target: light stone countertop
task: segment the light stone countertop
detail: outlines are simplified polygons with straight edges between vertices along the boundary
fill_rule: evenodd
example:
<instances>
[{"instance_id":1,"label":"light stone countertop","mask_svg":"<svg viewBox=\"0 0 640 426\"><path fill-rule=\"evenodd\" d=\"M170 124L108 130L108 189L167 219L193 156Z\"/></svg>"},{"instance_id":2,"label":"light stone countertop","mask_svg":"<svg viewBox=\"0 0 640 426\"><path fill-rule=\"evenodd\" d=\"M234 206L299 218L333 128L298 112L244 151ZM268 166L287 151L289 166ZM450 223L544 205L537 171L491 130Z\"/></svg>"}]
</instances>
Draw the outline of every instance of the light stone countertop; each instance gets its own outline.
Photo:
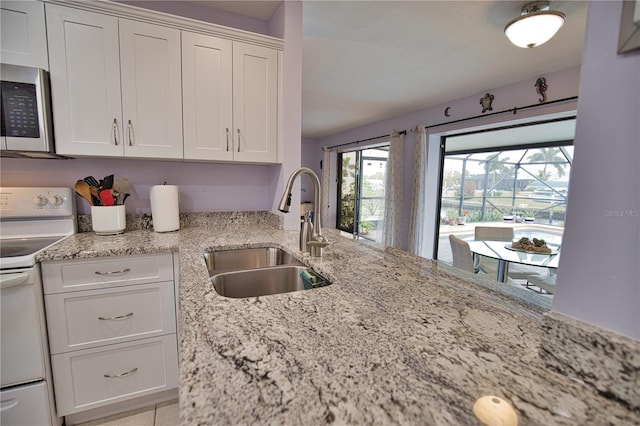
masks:
<instances>
[{"instance_id":1,"label":"light stone countertop","mask_svg":"<svg viewBox=\"0 0 640 426\"><path fill-rule=\"evenodd\" d=\"M472 412L473 401L486 394L501 396L515 407L522 425L639 425L640 416L619 404L596 394L590 386L570 379L542 365L538 354L541 338L542 309L491 290L500 287L495 282L393 249L388 249L342 237L335 229L323 232L331 242L321 258L300 258L297 232L279 230L263 225L230 224L226 225L185 227L179 231L163 234L140 230L108 237L87 233L73 235L37 257L42 261L174 251L180 251L179 311L180 415L182 425L241 424L381 424L478 425ZM201 253L207 251L274 244L290 252L331 281L333 285L312 290L245 299L231 299L215 294Z\"/></svg>"}]
</instances>

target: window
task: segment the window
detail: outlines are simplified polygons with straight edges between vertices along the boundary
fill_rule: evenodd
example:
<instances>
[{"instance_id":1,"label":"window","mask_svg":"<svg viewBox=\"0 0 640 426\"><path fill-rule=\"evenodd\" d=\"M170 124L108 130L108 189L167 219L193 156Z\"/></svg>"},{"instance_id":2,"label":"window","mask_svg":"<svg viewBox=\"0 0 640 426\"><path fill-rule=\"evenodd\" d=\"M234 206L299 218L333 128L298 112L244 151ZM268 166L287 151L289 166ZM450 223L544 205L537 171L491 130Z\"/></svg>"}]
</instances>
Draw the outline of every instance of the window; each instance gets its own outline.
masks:
<instances>
[{"instance_id":1,"label":"window","mask_svg":"<svg viewBox=\"0 0 640 426\"><path fill-rule=\"evenodd\" d=\"M388 157L388 145L378 147L362 149L338 153L338 203L336 228L341 230L367 239L380 240L384 215L386 162Z\"/></svg>"},{"instance_id":2,"label":"window","mask_svg":"<svg viewBox=\"0 0 640 426\"><path fill-rule=\"evenodd\" d=\"M438 260L449 261L448 234L453 233L472 238L474 222L513 223L516 239L522 236L537 236L560 246L564 228L570 171L574 146L558 144L545 146L539 145L529 148L524 147L482 152L458 152L445 155L442 178Z\"/></svg>"}]
</instances>

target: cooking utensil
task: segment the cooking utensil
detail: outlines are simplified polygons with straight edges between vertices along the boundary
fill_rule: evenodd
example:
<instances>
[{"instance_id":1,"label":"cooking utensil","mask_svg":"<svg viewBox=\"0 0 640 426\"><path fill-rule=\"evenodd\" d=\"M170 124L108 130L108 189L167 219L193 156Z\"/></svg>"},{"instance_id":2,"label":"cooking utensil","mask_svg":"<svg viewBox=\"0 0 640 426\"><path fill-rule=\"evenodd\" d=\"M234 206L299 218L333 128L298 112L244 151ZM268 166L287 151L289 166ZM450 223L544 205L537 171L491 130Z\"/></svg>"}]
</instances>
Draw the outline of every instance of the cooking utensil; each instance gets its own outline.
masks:
<instances>
[{"instance_id":1,"label":"cooking utensil","mask_svg":"<svg viewBox=\"0 0 640 426\"><path fill-rule=\"evenodd\" d=\"M111 189L113 188L114 180L114 176L112 173L111 175L105 176L103 180L101 180L102 186L102 188L107 189Z\"/></svg>"},{"instance_id":2,"label":"cooking utensil","mask_svg":"<svg viewBox=\"0 0 640 426\"><path fill-rule=\"evenodd\" d=\"M101 202L99 192L99 188L95 186L92 186L88 184L88 186L94 205L101 205Z\"/></svg>"},{"instance_id":3,"label":"cooking utensil","mask_svg":"<svg viewBox=\"0 0 640 426\"><path fill-rule=\"evenodd\" d=\"M100 183L95 177L91 176L88 176L84 178L84 181L88 183L90 186L99 187L100 187Z\"/></svg>"},{"instance_id":4,"label":"cooking utensil","mask_svg":"<svg viewBox=\"0 0 640 426\"><path fill-rule=\"evenodd\" d=\"M89 204L93 206L94 204L91 193L89 184L83 180L78 180L75 185L75 192L80 196L86 200Z\"/></svg>"},{"instance_id":5,"label":"cooking utensil","mask_svg":"<svg viewBox=\"0 0 640 426\"><path fill-rule=\"evenodd\" d=\"M121 193L130 193L130 186L129 182L127 178L117 177L114 180L112 188L118 192Z\"/></svg>"},{"instance_id":6,"label":"cooking utensil","mask_svg":"<svg viewBox=\"0 0 640 426\"><path fill-rule=\"evenodd\" d=\"M113 195L112 195L110 190L106 189L104 189L100 191L99 195L103 206L113 206L115 203Z\"/></svg>"}]
</instances>

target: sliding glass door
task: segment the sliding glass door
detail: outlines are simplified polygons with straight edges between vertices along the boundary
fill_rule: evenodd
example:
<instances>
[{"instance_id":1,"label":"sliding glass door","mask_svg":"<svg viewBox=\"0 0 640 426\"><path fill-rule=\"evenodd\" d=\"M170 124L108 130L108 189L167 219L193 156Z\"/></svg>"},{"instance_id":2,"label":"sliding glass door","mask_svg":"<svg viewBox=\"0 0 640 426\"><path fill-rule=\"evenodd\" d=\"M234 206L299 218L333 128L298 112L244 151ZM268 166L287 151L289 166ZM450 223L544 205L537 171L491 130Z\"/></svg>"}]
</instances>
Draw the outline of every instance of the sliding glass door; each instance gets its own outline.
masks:
<instances>
[{"instance_id":1,"label":"sliding glass door","mask_svg":"<svg viewBox=\"0 0 640 426\"><path fill-rule=\"evenodd\" d=\"M338 154L338 206L336 227L341 230L367 239L378 240L382 231L384 212L385 196L384 198L386 165L388 154L388 145L377 147L343 152Z\"/></svg>"}]
</instances>

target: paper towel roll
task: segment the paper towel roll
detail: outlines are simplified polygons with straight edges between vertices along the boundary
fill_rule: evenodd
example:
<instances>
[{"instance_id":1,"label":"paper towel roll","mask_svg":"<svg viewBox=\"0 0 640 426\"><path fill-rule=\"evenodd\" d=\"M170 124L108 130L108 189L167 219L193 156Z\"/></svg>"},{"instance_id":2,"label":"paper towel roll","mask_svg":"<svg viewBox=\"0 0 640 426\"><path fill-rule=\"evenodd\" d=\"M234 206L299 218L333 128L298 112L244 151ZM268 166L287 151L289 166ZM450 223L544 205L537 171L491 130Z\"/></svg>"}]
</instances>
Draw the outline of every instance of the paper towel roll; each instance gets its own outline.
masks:
<instances>
[{"instance_id":1,"label":"paper towel roll","mask_svg":"<svg viewBox=\"0 0 640 426\"><path fill-rule=\"evenodd\" d=\"M153 226L155 232L166 232L178 230L180 228L179 219L179 203L178 186L172 185L159 185L150 187L150 201L152 214Z\"/></svg>"}]
</instances>

